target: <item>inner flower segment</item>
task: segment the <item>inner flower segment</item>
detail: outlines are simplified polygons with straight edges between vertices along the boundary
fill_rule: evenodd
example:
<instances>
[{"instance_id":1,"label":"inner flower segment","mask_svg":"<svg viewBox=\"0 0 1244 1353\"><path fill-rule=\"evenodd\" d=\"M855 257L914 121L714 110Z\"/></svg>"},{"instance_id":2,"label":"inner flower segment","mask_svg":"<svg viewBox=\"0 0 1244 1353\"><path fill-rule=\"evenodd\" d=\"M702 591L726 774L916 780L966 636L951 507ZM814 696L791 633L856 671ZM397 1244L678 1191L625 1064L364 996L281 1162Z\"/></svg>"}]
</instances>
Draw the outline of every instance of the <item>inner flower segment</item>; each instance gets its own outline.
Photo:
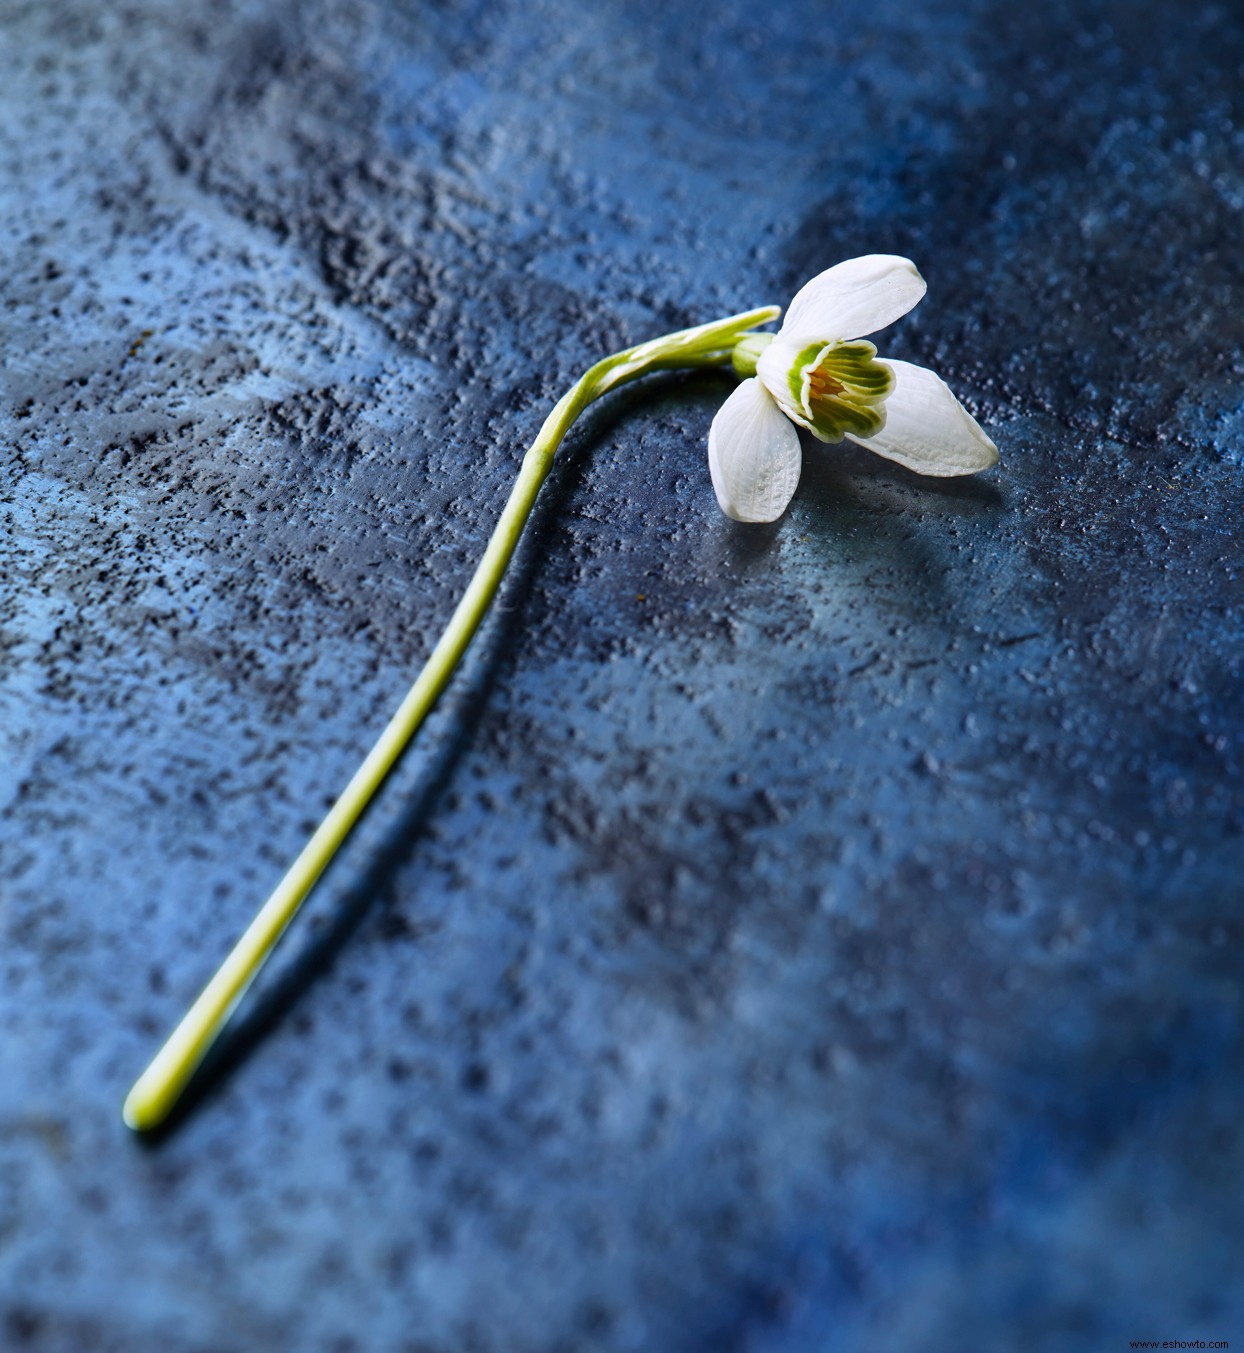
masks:
<instances>
[{"instance_id":1,"label":"inner flower segment","mask_svg":"<svg viewBox=\"0 0 1244 1353\"><path fill-rule=\"evenodd\" d=\"M839 442L848 431L857 437L874 436L885 424L884 401L894 388L894 375L888 367L876 360L876 347L867 341L856 341L825 345L814 344L801 351L790 369L789 381L791 396L807 418L814 435L826 442Z\"/></svg>"}]
</instances>

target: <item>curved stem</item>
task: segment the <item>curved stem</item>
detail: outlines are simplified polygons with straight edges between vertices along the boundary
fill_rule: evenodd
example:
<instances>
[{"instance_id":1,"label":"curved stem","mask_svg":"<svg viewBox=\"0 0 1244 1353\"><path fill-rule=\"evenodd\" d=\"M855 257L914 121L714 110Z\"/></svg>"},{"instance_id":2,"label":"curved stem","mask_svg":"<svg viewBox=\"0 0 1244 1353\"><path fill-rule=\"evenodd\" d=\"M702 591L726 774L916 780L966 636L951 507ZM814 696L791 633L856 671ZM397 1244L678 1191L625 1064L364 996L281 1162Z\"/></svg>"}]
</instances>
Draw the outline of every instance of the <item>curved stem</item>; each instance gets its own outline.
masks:
<instances>
[{"instance_id":1,"label":"curved stem","mask_svg":"<svg viewBox=\"0 0 1244 1353\"><path fill-rule=\"evenodd\" d=\"M644 343L606 358L592 366L557 403L525 456L516 482L479 565L430 657L371 751L233 949L128 1094L122 1113L127 1126L148 1131L164 1121L273 948L442 692L494 599L557 449L578 415L596 398L653 370L725 365L736 343L749 328L776 318L778 309L767 307Z\"/></svg>"}]
</instances>

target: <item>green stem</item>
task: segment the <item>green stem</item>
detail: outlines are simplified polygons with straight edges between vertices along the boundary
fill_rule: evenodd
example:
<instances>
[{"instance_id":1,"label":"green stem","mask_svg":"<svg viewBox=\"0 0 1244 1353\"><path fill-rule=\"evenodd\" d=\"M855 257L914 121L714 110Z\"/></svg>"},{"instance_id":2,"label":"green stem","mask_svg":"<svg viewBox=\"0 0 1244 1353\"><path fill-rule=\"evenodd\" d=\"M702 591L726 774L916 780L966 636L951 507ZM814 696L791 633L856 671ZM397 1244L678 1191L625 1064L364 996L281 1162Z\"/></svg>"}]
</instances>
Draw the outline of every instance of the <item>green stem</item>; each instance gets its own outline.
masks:
<instances>
[{"instance_id":1,"label":"green stem","mask_svg":"<svg viewBox=\"0 0 1244 1353\"><path fill-rule=\"evenodd\" d=\"M127 1096L123 1109L125 1124L138 1131L150 1130L163 1122L305 899L432 708L471 641L498 590L559 444L583 409L606 392L655 370L726 365L736 343L751 327L772 321L780 311L767 307L644 343L599 361L556 403L522 462L520 473L479 565L432 654L379 739L263 907Z\"/></svg>"}]
</instances>

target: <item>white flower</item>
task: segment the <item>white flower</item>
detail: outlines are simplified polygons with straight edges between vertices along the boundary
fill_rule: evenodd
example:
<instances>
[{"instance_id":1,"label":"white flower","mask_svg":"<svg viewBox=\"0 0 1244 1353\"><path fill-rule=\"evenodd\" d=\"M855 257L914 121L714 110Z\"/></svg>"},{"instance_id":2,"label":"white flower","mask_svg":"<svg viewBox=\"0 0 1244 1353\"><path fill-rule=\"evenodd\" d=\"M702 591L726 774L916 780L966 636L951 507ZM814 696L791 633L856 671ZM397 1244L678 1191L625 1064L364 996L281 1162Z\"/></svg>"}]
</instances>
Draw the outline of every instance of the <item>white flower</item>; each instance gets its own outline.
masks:
<instances>
[{"instance_id":1,"label":"white flower","mask_svg":"<svg viewBox=\"0 0 1244 1353\"><path fill-rule=\"evenodd\" d=\"M709 433L709 466L719 504L728 517L745 522L773 522L784 512L797 486L802 465L797 423L828 444L847 438L918 473L935 476L969 475L994 465L998 457L996 447L936 373L908 362L877 359L874 345L859 338L887 326L913 308L927 288L913 263L899 256L871 255L842 262L812 279L795 296L777 335L750 335L735 348L735 368L746 378L717 413Z\"/></svg>"}]
</instances>

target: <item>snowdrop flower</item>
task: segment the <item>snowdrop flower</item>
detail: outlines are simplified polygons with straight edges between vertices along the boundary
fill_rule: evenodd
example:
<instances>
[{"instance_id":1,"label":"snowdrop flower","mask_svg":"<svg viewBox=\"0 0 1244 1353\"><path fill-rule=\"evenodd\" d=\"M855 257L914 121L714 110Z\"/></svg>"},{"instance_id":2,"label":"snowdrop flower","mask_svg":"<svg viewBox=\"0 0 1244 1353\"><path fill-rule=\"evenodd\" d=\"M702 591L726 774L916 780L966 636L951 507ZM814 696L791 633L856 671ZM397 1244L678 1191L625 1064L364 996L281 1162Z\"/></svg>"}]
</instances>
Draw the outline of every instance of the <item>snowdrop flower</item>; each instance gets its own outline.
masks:
<instances>
[{"instance_id":1,"label":"snowdrop flower","mask_svg":"<svg viewBox=\"0 0 1244 1353\"><path fill-rule=\"evenodd\" d=\"M842 262L812 279L795 296L777 335L749 334L734 349L734 367L745 378L716 415L709 434L710 473L719 504L728 517L745 522L773 522L784 512L797 486L801 468L801 447L796 424L828 444L847 438L918 473L934 476L968 475L995 465L998 449L936 373L904 361L877 359L875 346L861 338L887 326L911 310L924 295L926 284L911 261L893 255L871 255Z\"/></svg>"}]
</instances>

